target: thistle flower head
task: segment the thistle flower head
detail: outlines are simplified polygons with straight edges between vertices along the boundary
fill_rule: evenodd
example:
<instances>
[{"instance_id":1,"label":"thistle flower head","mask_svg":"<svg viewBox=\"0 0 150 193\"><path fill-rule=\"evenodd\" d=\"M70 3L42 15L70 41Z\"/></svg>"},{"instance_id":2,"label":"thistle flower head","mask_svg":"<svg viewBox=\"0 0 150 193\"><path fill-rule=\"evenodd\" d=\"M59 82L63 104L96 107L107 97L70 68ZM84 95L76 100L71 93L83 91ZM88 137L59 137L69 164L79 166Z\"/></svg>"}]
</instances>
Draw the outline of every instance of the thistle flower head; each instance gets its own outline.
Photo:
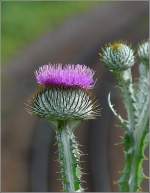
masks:
<instances>
[{"instance_id":1,"label":"thistle flower head","mask_svg":"<svg viewBox=\"0 0 150 193\"><path fill-rule=\"evenodd\" d=\"M86 92L80 89L69 89L63 88L63 89L52 87L54 88L49 89L47 88L42 91L37 93L33 100L32 106L30 108L31 111L38 116L52 120L69 120L74 119L78 120L83 119L94 119L97 113L96 107L97 108L96 104Z\"/></svg>"},{"instance_id":2,"label":"thistle flower head","mask_svg":"<svg viewBox=\"0 0 150 193\"><path fill-rule=\"evenodd\" d=\"M47 65L45 65L39 68L40 69L36 71L36 79L38 84L46 86L50 86L53 85L58 86L73 87L77 87L81 88L88 89L92 88L94 86L94 82L93 78L94 74L94 71L84 65L78 65L80 64L74 65L69 65L55 64L53 65L51 64Z\"/></svg>"},{"instance_id":3,"label":"thistle flower head","mask_svg":"<svg viewBox=\"0 0 150 193\"><path fill-rule=\"evenodd\" d=\"M149 42L147 42L149 41L145 42L139 45L138 50L137 52L140 59L140 60L144 61L148 61L149 59Z\"/></svg>"},{"instance_id":4,"label":"thistle flower head","mask_svg":"<svg viewBox=\"0 0 150 193\"><path fill-rule=\"evenodd\" d=\"M110 44L108 44L103 50L102 48L102 53L100 55L102 60L106 66L110 71L122 71L127 69L133 66L134 64L134 54L131 48L127 45L123 43L117 42L116 43Z\"/></svg>"},{"instance_id":5,"label":"thistle flower head","mask_svg":"<svg viewBox=\"0 0 150 193\"><path fill-rule=\"evenodd\" d=\"M39 70L35 72L36 79L38 84L44 86L41 90L37 92L33 98L30 105L29 110L33 113L41 117L51 120L70 120L77 119L75 120L88 119L92 119L96 116L98 112L96 102L91 96L87 90L94 86L94 81L93 79L94 71L89 68L85 66L79 65L68 65L62 66L61 64L53 65L49 64L39 68Z\"/></svg>"}]
</instances>

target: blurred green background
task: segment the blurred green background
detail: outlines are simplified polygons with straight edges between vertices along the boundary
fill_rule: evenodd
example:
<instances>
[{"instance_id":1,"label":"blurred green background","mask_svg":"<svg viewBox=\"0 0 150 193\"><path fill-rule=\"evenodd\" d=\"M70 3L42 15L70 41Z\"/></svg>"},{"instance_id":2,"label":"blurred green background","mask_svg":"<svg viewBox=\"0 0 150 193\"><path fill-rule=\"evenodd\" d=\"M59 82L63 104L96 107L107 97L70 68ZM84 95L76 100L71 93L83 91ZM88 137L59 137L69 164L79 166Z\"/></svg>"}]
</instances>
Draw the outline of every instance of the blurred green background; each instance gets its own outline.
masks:
<instances>
[{"instance_id":1,"label":"blurred green background","mask_svg":"<svg viewBox=\"0 0 150 193\"><path fill-rule=\"evenodd\" d=\"M2 7L2 63L7 63L11 58L11 57L15 56L18 51L23 48L37 39L43 34L54 29L64 22L66 18L71 17L76 14L79 14L93 6L97 2L79 2L81 1L73 2L58 2L60 1L42 2L19 2L15 1L13 2L3 2Z\"/></svg>"}]
</instances>

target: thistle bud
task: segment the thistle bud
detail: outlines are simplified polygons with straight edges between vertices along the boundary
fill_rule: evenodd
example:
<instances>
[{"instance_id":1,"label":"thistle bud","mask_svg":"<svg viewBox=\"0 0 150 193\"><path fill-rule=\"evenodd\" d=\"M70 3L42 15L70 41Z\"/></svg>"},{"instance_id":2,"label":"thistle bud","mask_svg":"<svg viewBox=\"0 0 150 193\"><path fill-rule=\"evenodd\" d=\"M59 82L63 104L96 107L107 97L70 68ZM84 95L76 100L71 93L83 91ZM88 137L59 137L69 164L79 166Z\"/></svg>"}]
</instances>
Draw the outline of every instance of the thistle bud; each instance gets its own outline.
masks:
<instances>
[{"instance_id":1,"label":"thistle bud","mask_svg":"<svg viewBox=\"0 0 150 193\"><path fill-rule=\"evenodd\" d=\"M100 55L102 60L107 68L111 71L122 71L126 70L134 65L134 55L133 51L128 45L121 43L114 43L112 44L108 44L103 50L102 48L102 53Z\"/></svg>"},{"instance_id":2,"label":"thistle bud","mask_svg":"<svg viewBox=\"0 0 150 193\"><path fill-rule=\"evenodd\" d=\"M146 42L142 43L144 44L139 45L138 50L137 52L140 59L140 60L144 62L144 61L148 62L149 58L149 42L148 41Z\"/></svg>"}]
</instances>

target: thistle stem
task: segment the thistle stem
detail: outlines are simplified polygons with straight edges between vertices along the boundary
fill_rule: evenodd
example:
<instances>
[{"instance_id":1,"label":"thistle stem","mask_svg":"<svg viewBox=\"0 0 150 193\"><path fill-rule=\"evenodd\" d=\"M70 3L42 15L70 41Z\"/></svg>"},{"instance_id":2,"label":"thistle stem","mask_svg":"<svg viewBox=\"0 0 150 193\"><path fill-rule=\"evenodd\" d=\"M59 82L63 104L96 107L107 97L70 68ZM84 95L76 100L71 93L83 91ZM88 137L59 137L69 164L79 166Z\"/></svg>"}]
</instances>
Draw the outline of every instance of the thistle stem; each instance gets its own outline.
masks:
<instances>
[{"instance_id":1,"label":"thistle stem","mask_svg":"<svg viewBox=\"0 0 150 193\"><path fill-rule=\"evenodd\" d=\"M137 110L134 105L135 105L134 96L134 92L132 92L132 81L127 84L125 84L129 82L124 82L124 86L122 83L122 88L124 96L124 102L127 108L128 119L129 123L129 128L126 132L124 139L125 155L125 163L121 178L120 177L119 184L121 193L122 192L135 192L139 190L142 182L143 180L143 170L144 152L146 145L145 146L145 141L148 131L147 127L148 129L149 111L149 95L147 98L144 105L143 104L142 110L141 112L137 112ZM138 119L136 117L136 112L140 115Z\"/></svg>"},{"instance_id":2,"label":"thistle stem","mask_svg":"<svg viewBox=\"0 0 150 193\"><path fill-rule=\"evenodd\" d=\"M122 75L121 81L120 81L121 83L121 87L124 104L126 109L128 118L129 130L132 132L135 128L136 109L135 106L135 99L134 92L133 88L132 81L131 69L127 69L129 70L124 71Z\"/></svg>"},{"instance_id":3,"label":"thistle stem","mask_svg":"<svg viewBox=\"0 0 150 193\"><path fill-rule=\"evenodd\" d=\"M138 191L140 188L142 182L144 178L143 169L144 153L144 151L147 145L148 145L147 140L149 122L149 97L147 97L147 102L146 100L145 104L143 108L143 111L140 116L139 123L136 128L135 132L134 133L134 138L135 140L134 145L134 149L132 165L129 181L129 190L132 192Z\"/></svg>"},{"instance_id":4,"label":"thistle stem","mask_svg":"<svg viewBox=\"0 0 150 193\"><path fill-rule=\"evenodd\" d=\"M67 121L59 121L58 129L56 134L57 138L59 155L59 159L61 170L61 175L63 186L63 188L65 192L72 192L79 191L81 192L80 172L78 171L80 170L79 163L79 153L78 146L75 141L72 129L71 129L67 123Z\"/></svg>"},{"instance_id":5,"label":"thistle stem","mask_svg":"<svg viewBox=\"0 0 150 193\"><path fill-rule=\"evenodd\" d=\"M128 122L127 130L124 137L124 143L125 153L124 151L125 159L124 168L122 172L122 174L119 180L119 187L121 192L128 192L130 188L129 184L129 180L132 167L133 154L134 148L134 142L133 133L135 129L136 107L135 109L135 99L134 92L132 84L132 80L131 69L129 69L119 74L118 79L119 85L121 89L123 98L123 101L127 112Z\"/></svg>"},{"instance_id":6,"label":"thistle stem","mask_svg":"<svg viewBox=\"0 0 150 193\"><path fill-rule=\"evenodd\" d=\"M132 166L132 162L133 156L132 157L133 151L133 137L131 133L126 133L124 137L124 143L125 153L124 151L125 159L124 166L121 177L120 176L119 183L119 188L121 192L128 192L129 190L129 182L130 174Z\"/></svg>"},{"instance_id":7,"label":"thistle stem","mask_svg":"<svg viewBox=\"0 0 150 193\"><path fill-rule=\"evenodd\" d=\"M140 190L140 187L142 182L144 178L143 171L143 167L142 167L144 159L144 155L145 143L146 132L144 132L139 144L138 145L135 149L133 156L132 165L129 181L129 192L136 192Z\"/></svg>"},{"instance_id":8,"label":"thistle stem","mask_svg":"<svg viewBox=\"0 0 150 193\"><path fill-rule=\"evenodd\" d=\"M130 141L129 143L129 140L134 139L127 135L125 137L127 141L124 143L126 151L125 152L125 163L123 171L119 181L119 188L121 192L136 192L140 190L141 184L144 178L143 169L144 153L145 148L147 144L146 144L145 140L146 141L148 125L147 126L145 130L145 131L140 139L141 140L137 143L136 144L133 140L132 142Z\"/></svg>"}]
</instances>

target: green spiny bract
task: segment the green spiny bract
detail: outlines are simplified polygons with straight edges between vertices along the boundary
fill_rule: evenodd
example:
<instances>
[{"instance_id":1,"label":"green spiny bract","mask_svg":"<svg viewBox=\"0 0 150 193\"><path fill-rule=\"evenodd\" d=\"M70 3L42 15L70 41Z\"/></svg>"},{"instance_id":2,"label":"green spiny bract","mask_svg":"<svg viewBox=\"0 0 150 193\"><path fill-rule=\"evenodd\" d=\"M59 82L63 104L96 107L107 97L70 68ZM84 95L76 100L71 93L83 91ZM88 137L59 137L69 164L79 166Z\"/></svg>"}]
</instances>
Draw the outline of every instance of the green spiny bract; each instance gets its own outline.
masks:
<instances>
[{"instance_id":1,"label":"green spiny bract","mask_svg":"<svg viewBox=\"0 0 150 193\"><path fill-rule=\"evenodd\" d=\"M38 115L38 116L46 118L50 120L71 120L94 119L97 114L97 108L96 101L94 101L86 91L79 89L75 89L55 88L47 88L36 94L33 98L31 109L33 113Z\"/></svg>"},{"instance_id":2,"label":"green spiny bract","mask_svg":"<svg viewBox=\"0 0 150 193\"><path fill-rule=\"evenodd\" d=\"M144 155L145 149L148 144L148 139L149 131L148 127L149 123L149 106L150 102L149 81L149 43L145 42L139 46L137 51L140 63L139 66L139 76L138 81L133 83L131 68L134 64L134 56L133 52L127 45L118 43L110 44L103 49L100 55L102 60L107 68L111 71L116 78L117 82L122 94L122 98L127 114L126 120L121 117L116 111L111 103L109 94L108 101L109 105L115 116L117 116L123 127L125 133L123 142L124 146L124 154L125 159L124 166L121 176L119 180L119 185L120 191L132 192L139 191L144 178L143 167Z\"/></svg>"},{"instance_id":3,"label":"green spiny bract","mask_svg":"<svg viewBox=\"0 0 150 193\"><path fill-rule=\"evenodd\" d=\"M149 42L147 42L149 41L145 42L139 45L138 50L137 49L138 56L141 62L146 63L146 65L149 65L148 60L149 62L149 53L150 55L149 50L150 52L149 47Z\"/></svg>"},{"instance_id":4,"label":"green spiny bract","mask_svg":"<svg viewBox=\"0 0 150 193\"><path fill-rule=\"evenodd\" d=\"M149 72L149 42L144 42L138 46L138 51L137 49L138 57L140 62L139 67L139 78L138 82L135 87L135 91L136 95L135 94L136 100L136 104L138 108L138 116L140 116L140 112L141 114L145 102L149 96L150 87L149 83L150 79Z\"/></svg>"},{"instance_id":5,"label":"green spiny bract","mask_svg":"<svg viewBox=\"0 0 150 193\"><path fill-rule=\"evenodd\" d=\"M102 48L102 53L99 55L101 55L101 59L104 63L107 68L111 71L122 71L127 69L134 65L134 54L131 48L128 46L124 44L119 42L120 43L108 44L103 50Z\"/></svg>"}]
</instances>

